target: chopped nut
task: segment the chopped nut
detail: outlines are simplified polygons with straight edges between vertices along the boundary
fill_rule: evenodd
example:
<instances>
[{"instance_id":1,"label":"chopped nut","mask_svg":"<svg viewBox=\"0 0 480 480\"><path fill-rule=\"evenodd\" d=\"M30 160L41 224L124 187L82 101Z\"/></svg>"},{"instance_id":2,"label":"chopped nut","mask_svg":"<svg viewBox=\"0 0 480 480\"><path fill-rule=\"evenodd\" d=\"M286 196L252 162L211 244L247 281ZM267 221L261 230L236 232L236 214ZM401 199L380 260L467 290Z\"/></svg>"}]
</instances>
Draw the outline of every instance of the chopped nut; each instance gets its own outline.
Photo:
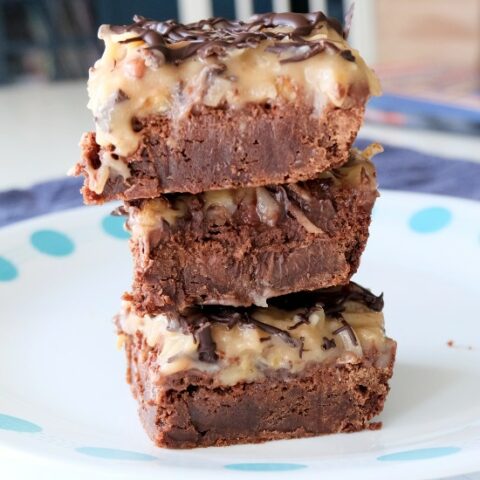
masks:
<instances>
[{"instance_id":1,"label":"chopped nut","mask_svg":"<svg viewBox=\"0 0 480 480\"><path fill-rule=\"evenodd\" d=\"M146 68L145 62L141 58L137 58L129 61L124 64L124 68L125 74L131 77L137 78L141 78L144 76Z\"/></svg>"}]
</instances>

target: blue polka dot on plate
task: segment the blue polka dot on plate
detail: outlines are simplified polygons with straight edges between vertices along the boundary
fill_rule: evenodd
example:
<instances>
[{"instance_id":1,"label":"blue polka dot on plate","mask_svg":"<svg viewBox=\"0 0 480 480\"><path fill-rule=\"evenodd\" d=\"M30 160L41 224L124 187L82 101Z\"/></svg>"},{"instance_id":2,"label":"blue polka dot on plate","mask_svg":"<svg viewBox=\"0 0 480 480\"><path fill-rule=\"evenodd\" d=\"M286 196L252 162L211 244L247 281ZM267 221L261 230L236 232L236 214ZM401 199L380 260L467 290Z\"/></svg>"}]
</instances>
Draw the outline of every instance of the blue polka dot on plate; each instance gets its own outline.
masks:
<instances>
[{"instance_id":1,"label":"blue polka dot on plate","mask_svg":"<svg viewBox=\"0 0 480 480\"><path fill-rule=\"evenodd\" d=\"M58 257L67 256L73 253L75 248L73 241L64 233L54 230L38 230L33 233L30 239L33 246L36 249L40 252L50 256L54 256Z\"/></svg>"},{"instance_id":2,"label":"blue polka dot on plate","mask_svg":"<svg viewBox=\"0 0 480 480\"><path fill-rule=\"evenodd\" d=\"M225 465L225 468L229 470L241 471L258 472L270 472L291 471L300 470L308 467L302 464L290 463L268 463L238 463Z\"/></svg>"},{"instance_id":3,"label":"blue polka dot on plate","mask_svg":"<svg viewBox=\"0 0 480 480\"><path fill-rule=\"evenodd\" d=\"M80 447L75 450L82 454L97 458L115 460L145 461L152 461L157 459L151 455L139 452L126 450L118 449L95 447Z\"/></svg>"},{"instance_id":4,"label":"blue polka dot on plate","mask_svg":"<svg viewBox=\"0 0 480 480\"><path fill-rule=\"evenodd\" d=\"M5 430L23 433L38 433L42 431L42 428L36 424L26 420L13 416L2 414L0 414L0 430Z\"/></svg>"},{"instance_id":5,"label":"blue polka dot on plate","mask_svg":"<svg viewBox=\"0 0 480 480\"><path fill-rule=\"evenodd\" d=\"M450 455L457 453L461 450L459 447L453 447L443 447L427 448L403 451L398 452L389 454L383 455L377 458L377 460L382 461L407 461L422 460L442 457Z\"/></svg>"},{"instance_id":6,"label":"blue polka dot on plate","mask_svg":"<svg viewBox=\"0 0 480 480\"><path fill-rule=\"evenodd\" d=\"M103 218L102 223L102 227L105 232L109 235L115 238L122 239L127 239L130 237L130 233L124 229L125 218L122 216L118 216L108 215Z\"/></svg>"},{"instance_id":7,"label":"blue polka dot on plate","mask_svg":"<svg viewBox=\"0 0 480 480\"><path fill-rule=\"evenodd\" d=\"M18 275L18 270L12 262L5 258L0 256L0 282L6 282L14 280Z\"/></svg>"},{"instance_id":8,"label":"blue polka dot on plate","mask_svg":"<svg viewBox=\"0 0 480 480\"><path fill-rule=\"evenodd\" d=\"M451 223L453 215L449 209L442 207L428 207L430 208L425 208L414 213L411 217L409 221L410 228L417 233L434 233L444 228Z\"/></svg>"}]
</instances>

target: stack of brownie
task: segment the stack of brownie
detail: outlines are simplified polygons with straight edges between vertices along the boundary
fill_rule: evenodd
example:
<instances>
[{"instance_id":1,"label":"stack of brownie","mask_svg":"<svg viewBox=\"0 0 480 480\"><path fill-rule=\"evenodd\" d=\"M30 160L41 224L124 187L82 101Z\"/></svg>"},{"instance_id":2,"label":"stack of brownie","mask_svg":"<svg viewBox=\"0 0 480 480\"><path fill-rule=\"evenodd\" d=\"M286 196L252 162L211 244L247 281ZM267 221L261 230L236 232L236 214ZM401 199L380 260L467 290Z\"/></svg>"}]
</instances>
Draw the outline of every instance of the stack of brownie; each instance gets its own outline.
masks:
<instances>
[{"instance_id":1,"label":"stack of brownie","mask_svg":"<svg viewBox=\"0 0 480 480\"><path fill-rule=\"evenodd\" d=\"M362 152L351 148L361 124L367 99L379 93L377 78L346 41L347 33L339 23L319 12L310 14L263 14L244 22L213 18L185 26L174 21L159 22L138 17L128 26L101 26L99 37L105 41L105 52L89 73L89 107L95 115L96 131L83 136L82 157L74 172L86 176L83 192L86 203L95 204L122 199L135 267L132 292L125 294L116 325L128 358L128 376L145 428L157 446L180 448L262 441L377 428L380 423L370 421L383 409L395 356L395 342L384 335L383 299L349 280L357 269L367 239L371 212L378 193L371 157L382 148L374 144Z\"/></svg>"}]
</instances>

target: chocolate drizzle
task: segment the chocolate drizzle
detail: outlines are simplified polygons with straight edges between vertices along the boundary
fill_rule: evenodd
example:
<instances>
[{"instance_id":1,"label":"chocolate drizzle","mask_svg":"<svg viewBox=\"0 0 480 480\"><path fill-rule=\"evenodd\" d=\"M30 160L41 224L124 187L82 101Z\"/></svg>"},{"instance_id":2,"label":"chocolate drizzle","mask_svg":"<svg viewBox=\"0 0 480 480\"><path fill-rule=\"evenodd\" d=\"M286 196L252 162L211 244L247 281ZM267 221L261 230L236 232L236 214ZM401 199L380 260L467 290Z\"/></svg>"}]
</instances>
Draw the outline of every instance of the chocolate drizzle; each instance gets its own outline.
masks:
<instances>
[{"instance_id":1,"label":"chocolate drizzle","mask_svg":"<svg viewBox=\"0 0 480 480\"><path fill-rule=\"evenodd\" d=\"M304 351L304 337L297 338L292 336L290 332L302 324L309 323L310 315L316 311L323 309L326 315L337 319L342 325L331 333L337 335L346 330L354 346L358 345L358 341L352 328L340 313L345 310L345 302L352 301L362 304L371 310L379 312L383 309L383 295L377 296L354 282L350 282L349 285L310 292L295 293L269 300L269 304L288 311L301 310L297 315L298 321L288 329L283 329L266 323L254 318L253 314L259 307L239 308L220 306L205 306L192 308L191 311L182 316L170 326L169 330L179 329L185 333L193 334L195 339L198 343L198 354L199 360L212 364L218 360L215 343L212 337L211 327L215 324L225 325L229 330L235 326L241 326L249 328L257 328L271 337L277 337L290 346L297 349L301 359ZM322 346L325 351L336 347L335 340L324 337Z\"/></svg>"},{"instance_id":2,"label":"chocolate drizzle","mask_svg":"<svg viewBox=\"0 0 480 480\"><path fill-rule=\"evenodd\" d=\"M343 325L331 333L335 335L337 335L342 332L345 331L347 332L353 345L357 346L358 345L358 341L354 331L350 324L342 317L340 321Z\"/></svg>"},{"instance_id":3,"label":"chocolate drizzle","mask_svg":"<svg viewBox=\"0 0 480 480\"><path fill-rule=\"evenodd\" d=\"M211 328L211 323L205 320L195 332L196 339L198 340L198 354L199 360L205 362L210 363L214 363L218 360L218 356L216 352L216 345L212 337Z\"/></svg>"},{"instance_id":4,"label":"chocolate drizzle","mask_svg":"<svg viewBox=\"0 0 480 480\"><path fill-rule=\"evenodd\" d=\"M303 340L292 337L290 333L277 327L259 321L251 317L250 318L250 323L258 328L263 331L271 335L277 336L281 339L288 345L292 347L300 349L300 356L303 349Z\"/></svg>"},{"instance_id":5,"label":"chocolate drizzle","mask_svg":"<svg viewBox=\"0 0 480 480\"><path fill-rule=\"evenodd\" d=\"M305 13L267 13L253 16L248 22L234 21L219 17L210 18L196 23L182 24L172 20L160 22L135 15L133 24L122 26L110 26L111 31L117 34L132 32L136 36L120 41L124 43L142 41L146 44L145 49L154 53L158 62L178 64L195 55L202 60L209 58L223 58L230 49L256 48L262 42L268 40L273 42L265 50L281 55L281 63L302 61L328 49L334 52L339 52L346 60L355 61L349 50L342 51L336 43L324 38L309 40L305 38L315 32L330 27L345 39L348 33L336 19L330 18L321 12ZM283 27L282 31L273 31L278 27ZM349 56L343 52L350 52ZM182 42L181 46L175 45Z\"/></svg>"},{"instance_id":6,"label":"chocolate drizzle","mask_svg":"<svg viewBox=\"0 0 480 480\"><path fill-rule=\"evenodd\" d=\"M326 315L333 315L344 311L346 301L352 301L362 304L371 310L378 312L382 311L384 305L383 294L379 296L375 295L367 289L354 282L351 282L344 286L336 287L310 292L302 292L295 294L274 298L269 300L269 304L276 307L288 310L292 310L316 304L323 307Z\"/></svg>"},{"instance_id":7,"label":"chocolate drizzle","mask_svg":"<svg viewBox=\"0 0 480 480\"><path fill-rule=\"evenodd\" d=\"M264 332L272 336L277 336L288 345L295 348L300 348L302 344L301 340L295 338L287 331L260 321L254 318L251 313L251 309L245 308L239 309L235 309L227 307L213 307L209 306L203 308L203 312L211 321L227 325L228 328L232 328L236 325L243 325L255 327Z\"/></svg>"},{"instance_id":8,"label":"chocolate drizzle","mask_svg":"<svg viewBox=\"0 0 480 480\"><path fill-rule=\"evenodd\" d=\"M309 320L308 316L303 313L299 313L301 314L297 314L295 318L297 318L298 319L296 323L292 326L288 328L289 331L294 330L300 326L309 323Z\"/></svg>"},{"instance_id":9,"label":"chocolate drizzle","mask_svg":"<svg viewBox=\"0 0 480 480\"><path fill-rule=\"evenodd\" d=\"M324 39L313 42L302 41L286 42L279 42L271 46L266 48L266 51L279 54L286 53L291 55L281 58L280 63L287 63L303 61L313 56L322 52L327 49L336 52L344 53L336 44Z\"/></svg>"}]
</instances>

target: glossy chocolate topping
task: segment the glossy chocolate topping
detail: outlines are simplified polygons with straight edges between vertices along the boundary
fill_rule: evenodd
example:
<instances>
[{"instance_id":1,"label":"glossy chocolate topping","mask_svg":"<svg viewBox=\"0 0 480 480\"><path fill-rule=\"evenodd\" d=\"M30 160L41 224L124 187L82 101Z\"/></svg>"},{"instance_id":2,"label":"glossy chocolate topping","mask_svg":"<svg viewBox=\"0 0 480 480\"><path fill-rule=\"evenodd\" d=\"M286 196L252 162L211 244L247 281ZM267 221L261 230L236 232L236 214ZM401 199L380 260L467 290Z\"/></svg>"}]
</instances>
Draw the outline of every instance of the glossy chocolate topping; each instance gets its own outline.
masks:
<instances>
[{"instance_id":1,"label":"glossy chocolate topping","mask_svg":"<svg viewBox=\"0 0 480 480\"><path fill-rule=\"evenodd\" d=\"M372 310L380 313L384 308L383 294L376 296L369 290L361 286L354 282L350 282L349 284L311 292L302 292L292 295L286 295L281 297L273 298L268 301L269 305L286 310L291 310L304 307L311 308L317 305L321 305L326 315L333 315L344 311L345 303L349 301L360 303Z\"/></svg>"},{"instance_id":2,"label":"glossy chocolate topping","mask_svg":"<svg viewBox=\"0 0 480 480\"><path fill-rule=\"evenodd\" d=\"M135 15L133 24L122 26L110 26L111 31L118 34L132 32L135 36L121 41L125 43L144 41L147 49L153 51L163 62L178 64L195 55L204 60L210 57L222 58L229 49L256 48L260 42L272 39L273 43L267 50L282 55L281 63L301 61L328 49L340 52L344 58L351 61L355 60L350 50L342 50L333 42L324 38L306 39L316 31L320 31L328 27L336 31L341 37L346 38L348 32L344 31L338 21L320 12L313 13L269 13L256 15L247 22L229 20L218 17L212 18L189 24L183 24L170 20L160 22Z\"/></svg>"}]
</instances>

